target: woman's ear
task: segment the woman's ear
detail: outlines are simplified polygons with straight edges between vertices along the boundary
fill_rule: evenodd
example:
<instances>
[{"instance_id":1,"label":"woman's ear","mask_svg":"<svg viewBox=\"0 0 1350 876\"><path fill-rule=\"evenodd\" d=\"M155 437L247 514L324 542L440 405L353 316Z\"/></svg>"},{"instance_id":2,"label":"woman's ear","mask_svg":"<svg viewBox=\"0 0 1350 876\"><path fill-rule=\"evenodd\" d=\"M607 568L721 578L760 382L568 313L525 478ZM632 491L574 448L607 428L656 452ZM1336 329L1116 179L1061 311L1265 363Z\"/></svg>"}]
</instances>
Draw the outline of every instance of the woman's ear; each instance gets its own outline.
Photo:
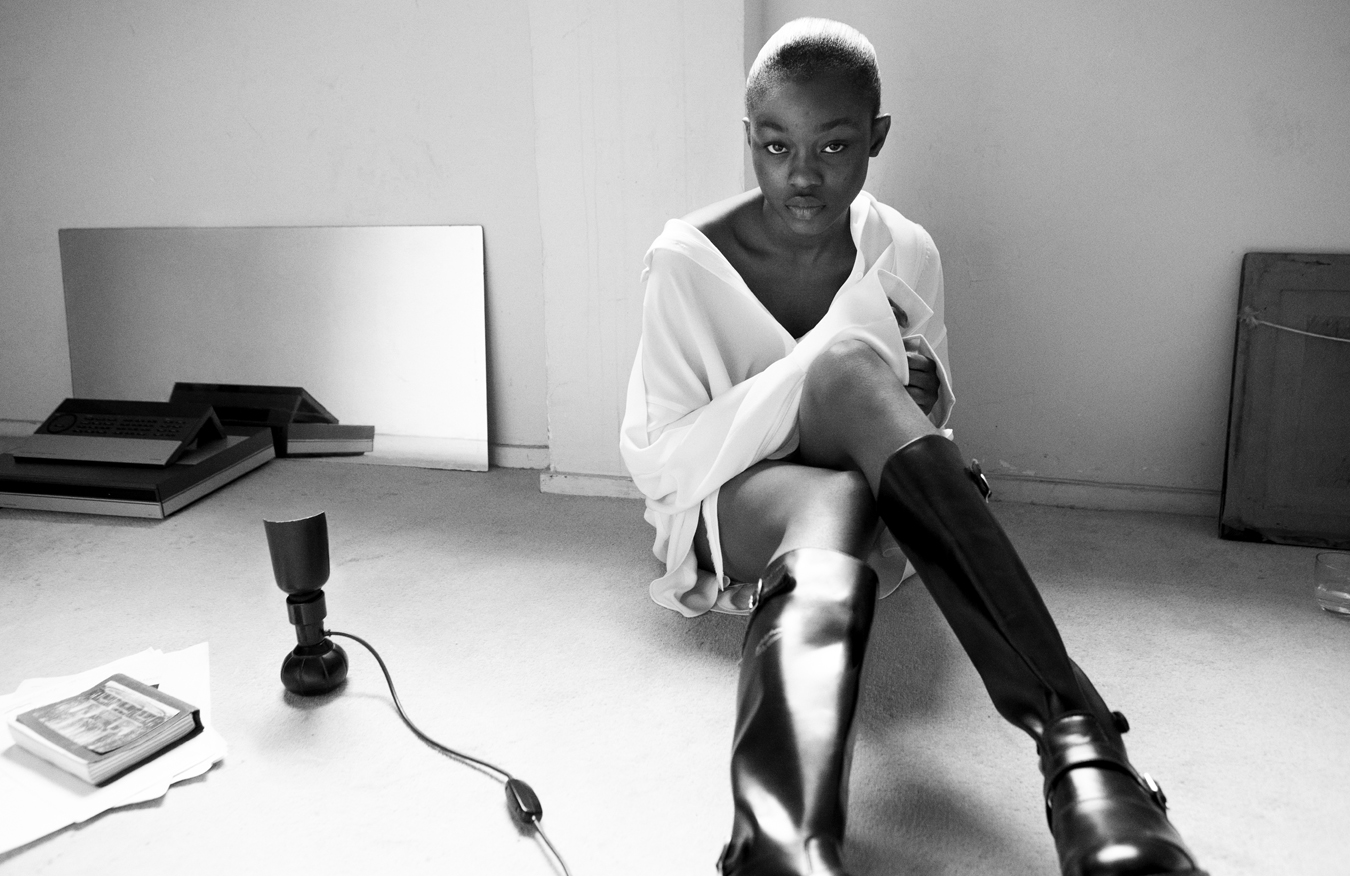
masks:
<instances>
[{"instance_id":1,"label":"woman's ear","mask_svg":"<svg viewBox=\"0 0 1350 876\"><path fill-rule=\"evenodd\" d=\"M887 114L879 114L872 121L869 154L873 158L879 154L885 142L891 126L891 116Z\"/></svg>"}]
</instances>

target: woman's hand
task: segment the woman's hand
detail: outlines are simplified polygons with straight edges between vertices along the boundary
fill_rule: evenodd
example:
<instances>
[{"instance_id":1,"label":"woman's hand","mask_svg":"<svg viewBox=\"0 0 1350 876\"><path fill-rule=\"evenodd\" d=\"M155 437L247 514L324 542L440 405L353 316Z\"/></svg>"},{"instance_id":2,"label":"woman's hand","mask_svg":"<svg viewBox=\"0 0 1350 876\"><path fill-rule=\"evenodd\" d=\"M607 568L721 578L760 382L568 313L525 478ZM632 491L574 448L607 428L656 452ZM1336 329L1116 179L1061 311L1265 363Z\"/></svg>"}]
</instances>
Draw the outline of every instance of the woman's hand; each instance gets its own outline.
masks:
<instances>
[{"instance_id":1,"label":"woman's hand","mask_svg":"<svg viewBox=\"0 0 1350 876\"><path fill-rule=\"evenodd\" d=\"M925 415L930 414L938 399L939 378L935 362L921 353L917 337L903 338L909 372L909 381L906 387L909 394Z\"/></svg>"}]
</instances>

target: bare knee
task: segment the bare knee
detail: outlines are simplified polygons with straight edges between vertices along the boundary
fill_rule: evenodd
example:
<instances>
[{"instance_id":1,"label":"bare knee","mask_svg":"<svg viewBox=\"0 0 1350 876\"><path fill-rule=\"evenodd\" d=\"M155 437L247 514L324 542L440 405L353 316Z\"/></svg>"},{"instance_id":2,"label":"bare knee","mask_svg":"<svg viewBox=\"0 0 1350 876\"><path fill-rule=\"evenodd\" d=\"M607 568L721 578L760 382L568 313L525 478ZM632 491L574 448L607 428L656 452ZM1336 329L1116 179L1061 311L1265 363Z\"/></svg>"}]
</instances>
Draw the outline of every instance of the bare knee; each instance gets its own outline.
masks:
<instances>
[{"instance_id":1,"label":"bare knee","mask_svg":"<svg viewBox=\"0 0 1350 876\"><path fill-rule=\"evenodd\" d=\"M840 551L861 558L865 557L875 533L876 519L874 500L870 487L862 474L853 470L833 470L817 469L783 526L783 537L776 554L803 547L825 548Z\"/></svg>"},{"instance_id":2,"label":"bare knee","mask_svg":"<svg viewBox=\"0 0 1350 876\"><path fill-rule=\"evenodd\" d=\"M860 469L871 483L876 485L882 463L898 447L935 429L888 364L871 346L861 340L851 339L837 342L817 356L807 370L798 416L800 457L808 464L840 469Z\"/></svg>"},{"instance_id":3,"label":"bare knee","mask_svg":"<svg viewBox=\"0 0 1350 876\"><path fill-rule=\"evenodd\" d=\"M866 342L856 339L847 339L835 343L817 355L808 368L803 387L803 405L820 405L834 407L851 402L867 401L875 397L879 384L898 384L898 379L875 350Z\"/></svg>"}]
</instances>

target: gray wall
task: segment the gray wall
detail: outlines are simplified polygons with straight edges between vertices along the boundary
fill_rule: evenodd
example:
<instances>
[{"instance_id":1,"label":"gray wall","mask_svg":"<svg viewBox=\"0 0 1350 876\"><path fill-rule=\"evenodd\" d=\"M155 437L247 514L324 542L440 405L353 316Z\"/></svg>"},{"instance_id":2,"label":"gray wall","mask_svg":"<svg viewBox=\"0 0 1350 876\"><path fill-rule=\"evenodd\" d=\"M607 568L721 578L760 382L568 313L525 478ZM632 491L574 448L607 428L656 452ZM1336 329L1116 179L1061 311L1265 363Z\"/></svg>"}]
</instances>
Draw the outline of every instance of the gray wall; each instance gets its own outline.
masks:
<instances>
[{"instance_id":1,"label":"gray wall","mask_svg":"<svg viewBox=\"0 0 1350 876\"><path fill-rule=\"evenodd\" d=\"M1013 485L1181 492L1211 500L1220 483L1240 255L1249 249L1350 251L1350 3L1327 2L1116 2L957 0L726 3L715 0L440 2L221 1L0 2L0 420L39 420L70 389L55 229L65 226L472 223L486 227L492 441L514 446L516 464L549 464L559 473L621 475L616 435L624 385L636 340L641 254L664 220L741 186L739 87L745 59L774 27L799 14L826 14L856 24L881 52L886 106L897 122L868 188L932 231L946 263L958 440Z\"/></svg>"},{"instance_id":2,"label":"gray wall","mask_svg":"<svg viewBox=\"0 0 1350 876\"><path fill-rule=\"evenodd\" d=\"M516 460L546 464L543 278L528 7L523 0L487 4L470 0L351 2L308 0L184 3L177 0L0 0L0 279L0 420L39 421L71 391L56 229L68 227L158 226L478 224L484 226L486 252L490 433L493 443L516 446Z\"/></svg>"},{"instance_id":3,"label":"gray wall","mask_svg":"<svg viewBox=\"0 0 1350 876\"><path fill-rule=\"evenodd\" d=\"M895 116L892 136L868 183L870 190L931 230L944 258L956 405L953 422L961 447L998 475L1214 491L1221 483L1240 260L1246 250L1350 250L1350 4L1343 1L1081 2L1074 0L930 0L812 3L765 0L759 40L792 17L819 13L850 22L869 36L881 54L884 110Z\"/></svg>"}]
</instances>

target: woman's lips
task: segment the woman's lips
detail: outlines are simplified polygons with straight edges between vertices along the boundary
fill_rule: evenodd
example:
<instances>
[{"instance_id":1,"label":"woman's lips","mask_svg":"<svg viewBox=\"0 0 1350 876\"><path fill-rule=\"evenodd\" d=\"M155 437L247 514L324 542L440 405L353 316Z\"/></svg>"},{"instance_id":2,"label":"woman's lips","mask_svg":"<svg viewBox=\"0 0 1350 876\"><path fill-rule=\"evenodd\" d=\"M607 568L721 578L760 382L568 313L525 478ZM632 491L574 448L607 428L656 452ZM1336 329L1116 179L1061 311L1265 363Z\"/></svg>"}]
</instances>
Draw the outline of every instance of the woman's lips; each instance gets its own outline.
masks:
<instances>
[{"instance_id":1,"label":"woman's lips","mask_svg":"<svg viewBox=\"0 0 1350 876\"><path fill-rule=\"evenodd\" d=\"M786 202L786 207L796 219L807 220L813 218L823 210L825 205L817 199L811 198L793 198Z\"/></svg>"}]
</instances>

